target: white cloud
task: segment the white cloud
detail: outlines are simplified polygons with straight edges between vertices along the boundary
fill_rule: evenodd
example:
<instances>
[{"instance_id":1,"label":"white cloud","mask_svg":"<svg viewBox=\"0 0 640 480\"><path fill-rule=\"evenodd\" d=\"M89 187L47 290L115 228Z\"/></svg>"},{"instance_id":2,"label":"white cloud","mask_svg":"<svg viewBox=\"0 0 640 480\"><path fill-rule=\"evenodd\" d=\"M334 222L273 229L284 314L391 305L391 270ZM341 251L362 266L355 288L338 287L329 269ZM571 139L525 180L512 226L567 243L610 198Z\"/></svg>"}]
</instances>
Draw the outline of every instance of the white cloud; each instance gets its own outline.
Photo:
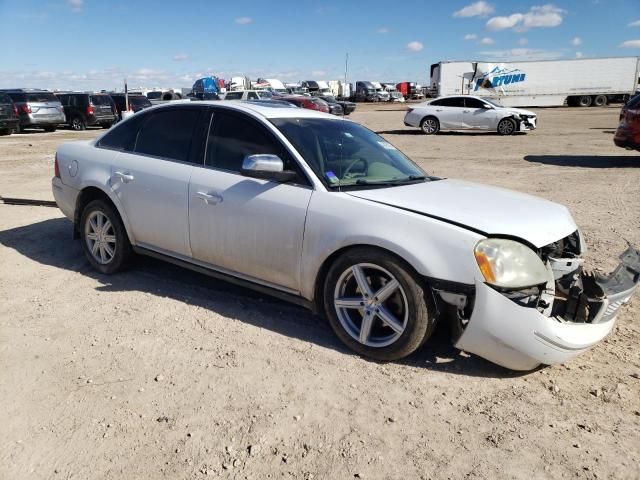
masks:
<instances>
[{"instance_id":1,"label":"white cloud","mask_svg":"<svg viewBox=\"0 0 640 480\"><path fill-rule=\"evenodd\" d=\"M561 58L564 52L558 51L545 50L539 49L517 48L512 48L514 49L504 50L484 51L478 52L489 60L498 60L502 61L517 60L551 60Z\"/></svg>"},{"instance_id":2,"label":"white cloud","mask_svg":"<svg viewBox=\"0 0 640 480\"><path fill-rule=\"evenodd\" d=\"M524 13L514 13L508 16L502 16L494 17L488 20L486 25L489 30L502 30L511 28L517 31L525 31L532 28L549 28L559 26L563 20L563 16L567 13L566 10L559 8L552 4L547 4L540 6L532 6L528 12Z\"/></svg>"},{"instance_id":3,"label":"white cloud","mask_svg":"<svg viewBox=\"0 0 640 480\"><path fill-rule=\"evenodd\" d=\"M84 0L67 0L67 3L73 12L81 12L84 5Z\"/></svg>"},{"instance_id":4,"label":"white cloud","mask_svg":"<svg viewBox=\"0 0 640 480\"><path fill-rule=\"evenodd\" d=\"M478 38L477 34L467 34L464 36L464 40L476 40Z\"/></svg>"},{"instance_id":5,"label":"white cloud","mask_svg":"<svg viewBox=\"0 0 640 480\"><path fill-rule=\"evenodd\" d=\"M174 61L184 61L188 59L189 59L189 55L185 53L180 53L173 56L173 58Z\"/></svg>"},{"instance_id":6,"label":"white cloud","mask_svg":"<svg viewBox=\"0 0 640 480\"><path fill-rule=\"evenodd\" d=\"M576 58L583 58L583 53L579 51L578 50L575 54Z\"/></svg>"},{"instance_id":7,"label":"white cloud","mask_svg":"<svg viewBox=\"0 0 640 480\"><path fill-rule=\"evenodd\" d=\"M493 31L506 29L514 27L523 21L523 14L516 13L507 17L503 16L493 17L487 21L486 26L488 29Z\"/></svg>"},{"instance_id":8,"label":"white cloud","mask_svg":"<svg viewBox=\"0 0 640 480\"><path fill-rule=\"evenodd\" d=\"M389 33L389 29L386 27L381 27L376 30L376 33L380 34L384 34Z\"/></svg>"},{"instance_id":9,"label":"white cloud","mask_svg":"<svg viewBox=\"0 0 640 480\"><path fill-rule=\"evenodd\" d=\"M487 37L485 37L481 39L479 43L483 45L492 45L496 42L491 38Z\"/></svg>"},{"instance_id":10,"label":"white cloud","mask_svg":"<svg viewBox=\"0 0 640 480\"><path fill-rule=\"evenodd\" d=\"M582 43L582 39L579 37L574 37L571 41L571 45L576 46L580 46Z\"/></svg>"},{"instance_id":11,"label":"white cloud","mask_svg":"<svg viewBox=\"0 0 640 480\"><path fill-rule=\"evenodd\" d=\"M454 12L453 16L458 18L463 17L471 17L478 16L485 17L494 12L494 6L484 1L478 1L466 6L460 10Z\"/></svg>"},{"instance_id":12,"label":"white cloud","mask_svg":"<svg viewBox=\"0 0 640 480\"><path fill-rule=\"evenodd\" d=\"M640 49L640 39L636 40L630 40L626 41L619 45L620 48L627 48Z\"/></svg>"},{"instance_id":13,"label":"white cloud","mask_svg":"<svg viewBox=\"0 0 640 480\"><path fill-rule=\"evenodd\" d=\"M628 24L629 27L640 27L640 20L636 20Z\"/></svg>"},{"instance_id":14,"label":"white cloud","mask_svg":"<svg viewBox=\"0 0 640 480\"><path fill-rule=\"evenodd\" d=\"M249 24L253 22L253 19L250 17L245 17L247 16L243 17L239 17L235 19L235 23L240 25L244 25Z\"/></svg>"},{"instance_id":15,"label":"white cloud","mask_svg":"<svg viewBox=\"0 0 640 480\"><path fill-rule=\"evenodd\" d=\"M523 46L528 44L528 39L523 37L524 38L520 38L517 43L519 44L517 45Z\"/></svg>"},{"instance_id":16,"label":"white cloud","mask_svg":"<svg viewBox=\"0 0 640 480\"><path fill-rule=\"evenodd\" d=\"M327 75L327 72L324 70L313 70L311 73L313 77L323 77Z\"/></svg>"},{"instance_id":17,"label":"white cloud","mask_svg":"<svg viewBox=\"0 0 640 480\"><path fill-rule=\"evenodd\" d=\"M420 51L424 48L422 43L417 41L411 41L413 42L409 42L406 46L407 50L414 52L416 52Z\"/></svg>"}]
</instances>

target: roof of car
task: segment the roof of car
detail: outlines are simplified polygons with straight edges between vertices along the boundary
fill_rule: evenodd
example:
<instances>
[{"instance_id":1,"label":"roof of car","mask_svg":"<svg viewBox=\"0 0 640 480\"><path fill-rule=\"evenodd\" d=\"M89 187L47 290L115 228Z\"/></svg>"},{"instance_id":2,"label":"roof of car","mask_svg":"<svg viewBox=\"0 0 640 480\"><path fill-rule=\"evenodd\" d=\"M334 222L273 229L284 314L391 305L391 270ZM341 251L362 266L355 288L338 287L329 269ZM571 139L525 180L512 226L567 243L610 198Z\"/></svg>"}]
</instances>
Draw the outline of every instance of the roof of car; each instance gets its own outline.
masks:
<instances>
[{"instance_id":1,"label":"roof of car","mask_svg":"<svg viewBox=\"0 0 640 480\"><path fill-rule=\"evenodd\" d=\"M251 101L232 100L224 101L215 100L191 102L192 101L177 100L161 105L156 106L146 110L147 112L153 109L166 108L170 108L173 106L189 104L196 105L208 105L231 109L252 114L256 114L268 119L277 118L321 118L331 120L341 120L341 118L330 114L308 109L300 108L293 108L289 105L284 104L280 105L271 102L267 105L263 105L259 102Z\"/></svg>"}]
</instances>

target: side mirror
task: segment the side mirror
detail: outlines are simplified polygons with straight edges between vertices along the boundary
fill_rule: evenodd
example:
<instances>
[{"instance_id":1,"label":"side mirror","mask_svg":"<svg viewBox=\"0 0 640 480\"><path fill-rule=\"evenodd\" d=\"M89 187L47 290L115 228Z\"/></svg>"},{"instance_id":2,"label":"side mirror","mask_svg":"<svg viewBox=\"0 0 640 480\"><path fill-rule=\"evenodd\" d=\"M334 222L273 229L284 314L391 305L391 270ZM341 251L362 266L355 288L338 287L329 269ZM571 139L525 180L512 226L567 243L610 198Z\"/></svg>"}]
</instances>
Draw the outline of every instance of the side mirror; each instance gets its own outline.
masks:
<instances>
[{"instance_id":1,"label":"side mirror","mask_svg":"<svg viewBox=\"0 0 640 480\"><path fill-rule=\"evenodd\" d=\"M249 177L282 182L287 182L293 180L296 176L296 172L292 171L285 171L283 161L277 155L267 154L255 154L246 156L243 161L242 168L242 175Z\"/></svg>"}]
</instances>

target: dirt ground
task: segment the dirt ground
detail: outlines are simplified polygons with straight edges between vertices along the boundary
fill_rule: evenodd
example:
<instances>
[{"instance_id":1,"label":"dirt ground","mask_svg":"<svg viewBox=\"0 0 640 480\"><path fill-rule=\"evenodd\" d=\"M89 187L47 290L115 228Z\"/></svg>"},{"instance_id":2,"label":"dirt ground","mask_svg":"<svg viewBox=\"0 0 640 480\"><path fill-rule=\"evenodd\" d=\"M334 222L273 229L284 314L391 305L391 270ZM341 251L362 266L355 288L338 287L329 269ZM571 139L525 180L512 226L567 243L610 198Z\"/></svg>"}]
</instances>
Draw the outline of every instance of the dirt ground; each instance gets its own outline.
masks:
<instances>
[{"instance_id":1,"label":"dirt ground","mask_svg":"<svg viewBox=\"0 0 640 480\"><path fill-rule=\"evenodd\" d=\"M622 310L615 330L605 342L570 363L519 375L452 348L444 327L418 352L402 362L381 364L361 359L343 348L324 321L300 308L150 259L139 259L131 271L111 277L96 274L85 261L78 241L71 241L72 224L55 208L0 205L0 479L189 479L209 476L236 479L349 479L640 478L640 296ZM404 106L360 105L351 118L376 130L435 175L467 179L528 192L568 205L589 243L588 262L597 269L610 270L629 241L640 246L640 155L617 148L611 143L620 108L538 109L540 126L536 132L507 138L485 133L449 133L428 137L403 125ZM101 130L81 132L29 133L0 138L0 192L2 196L51 200L50 185L55 147L64 141L96 136Z\"/></svg>"}]
</instances>

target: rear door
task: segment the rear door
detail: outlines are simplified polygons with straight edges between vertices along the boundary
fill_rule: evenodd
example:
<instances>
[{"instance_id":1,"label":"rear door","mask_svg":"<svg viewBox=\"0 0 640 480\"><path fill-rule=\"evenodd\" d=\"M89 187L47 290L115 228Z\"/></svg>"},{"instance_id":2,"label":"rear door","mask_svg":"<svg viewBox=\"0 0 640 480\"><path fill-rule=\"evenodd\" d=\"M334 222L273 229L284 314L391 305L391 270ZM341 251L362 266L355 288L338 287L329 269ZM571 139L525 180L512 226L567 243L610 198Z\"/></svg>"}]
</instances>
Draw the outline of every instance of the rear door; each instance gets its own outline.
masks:
<instances>
[{"instance_id":1,"label":"rear door","mask_svg":"<svg viewBox=\"0 0 640 480\"><path fill-rule=\"evenodd\" d=\"M300 171L287 150L270 130L246 114L215 110L206 148L205 166L194 170L190 184L189 207L190 240L193 258L226 272L271 286L275 286L295 292L299 291L300 265L305 218L312 191L307 179ZM253 154L277 154L283 161L286 169L299 170L299 181L284 183L247 177L240 174L244 156Z\"/></svg>"},{"instance_id":2,"label":"rear door","mask_svg":"<svg viewBox=\"0 0 640 480\"><path fill-rule=\"evenodd\" d=\"M197 137L200 131L198 127L204 107L188 105L153 111L131 120L136 122L136 136L127 140L127 148L120 152L113 161L111 173L111 187L122 203L137 245L174 256L190 257L188 221L188 192L191 173L201 154Z\"/></svg>"},{"instance_id":3,"label":"rear door","mask_svg":"<svg viewBox=\"0 0 640 480\"><path fill-rule=\"evenodd\" d=\"M473 129L492 130L497 127L497 111L485 102L477 98L467 97L463 100L465 101L464 116L464 124L465 128Z\"/></svg>"},{"instance_id":4,"label":"rear door","mask_svg":"<svg viewBox=\"0 0 640 480\"><path fill-rule=\"evenodd\" d=\"M442 129L460 129L465 128L464 125L463 113L464 109L464 101L463 97L450 97L434 101L430 105L434 108L435 114L439 120Z\"/></svg>"},{"instance_id":5,"label":"rear door","mask_svg":"<svg viewBox=\"0 0 640 480\"><path fill-rule=\"evenodd\" d=\"M14 117L13 110L13 103L11 99L7 94L0 92L0 121L11 119Z\"/></svg>"}]
</instances>

